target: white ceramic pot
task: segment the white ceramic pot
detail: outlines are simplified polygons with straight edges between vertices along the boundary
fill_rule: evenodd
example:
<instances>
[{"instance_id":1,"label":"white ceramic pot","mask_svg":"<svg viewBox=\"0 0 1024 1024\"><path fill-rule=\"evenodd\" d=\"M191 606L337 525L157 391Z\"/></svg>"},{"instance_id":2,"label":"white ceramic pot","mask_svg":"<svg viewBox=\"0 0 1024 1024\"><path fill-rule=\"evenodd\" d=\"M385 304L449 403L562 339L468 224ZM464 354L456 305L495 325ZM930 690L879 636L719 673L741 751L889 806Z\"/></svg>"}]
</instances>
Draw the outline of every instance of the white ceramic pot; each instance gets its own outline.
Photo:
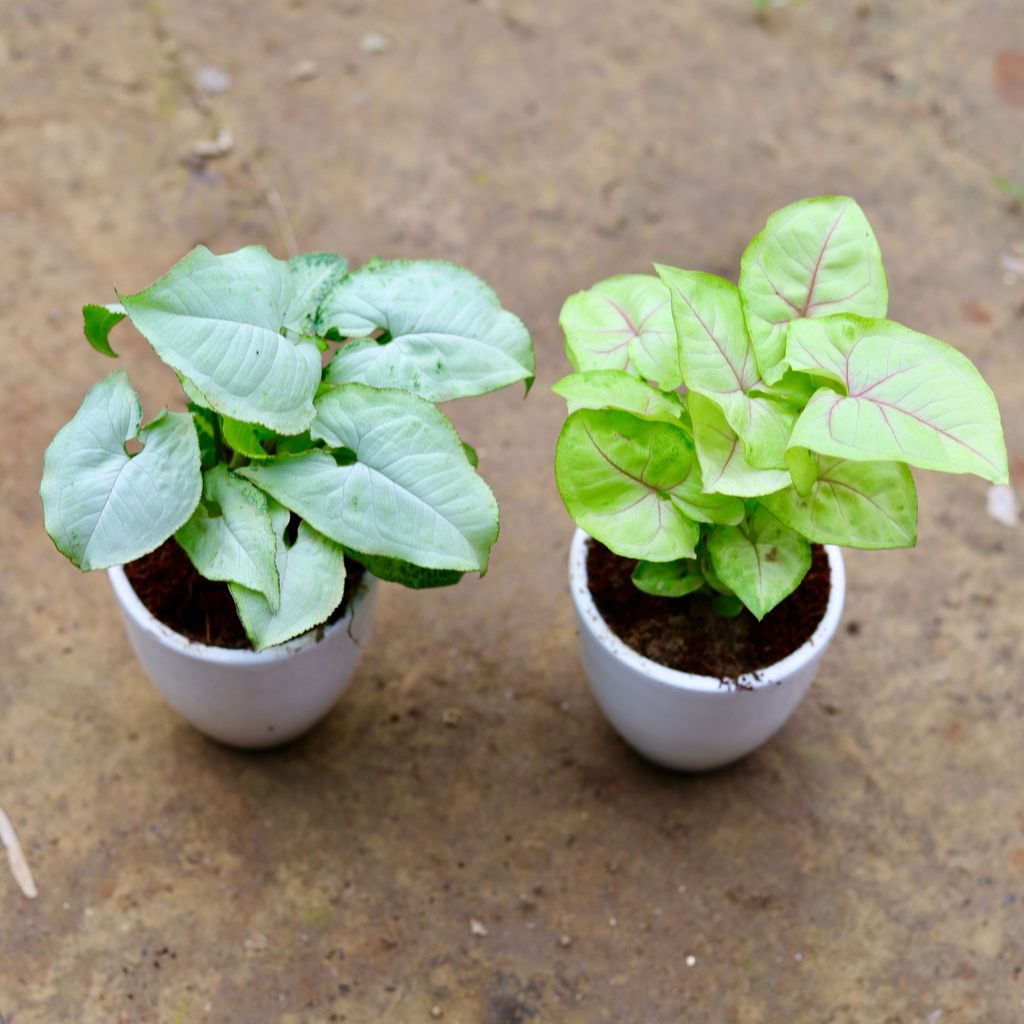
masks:
<instances>
[{"instance_id":1,"label":"white ceramic pot","mask_svg":"<svg viewBox=\"0 0 1024 1024\"><path fill-rule=\"evenodd\" d=\"M781 728L805 695L840 621L845 595L845 569L840 549L826 546L832 583L825 615L809 640L786 658L739 680L739 687L714 678L677 671L640 655L614 635L599 613L588 588L586 560L588 535L577 529L571 545L569 568L570 586L579 624L583 664L592 690L602 710L622 737L646 758L673 769L700 771L723 766L752 752Z\"/></svg>"},{"instance_id":2,"label":"white ceramic pot","mask_svg":"<svg viewBox=\"0 0 1024 1024\"><path fill-rule=\"evenodd\" d=\"M216 647L190 641L155 618L139 599L120 566L107 570L121 609L131 643L145 671L170 706L203 733L226 744L247 748L272 747L297 737L323 718L348 686L370 634L378 580L365 573L343 618L325 628L312 630L284 644L259 652Z\"/></svg>"}]
</instances>

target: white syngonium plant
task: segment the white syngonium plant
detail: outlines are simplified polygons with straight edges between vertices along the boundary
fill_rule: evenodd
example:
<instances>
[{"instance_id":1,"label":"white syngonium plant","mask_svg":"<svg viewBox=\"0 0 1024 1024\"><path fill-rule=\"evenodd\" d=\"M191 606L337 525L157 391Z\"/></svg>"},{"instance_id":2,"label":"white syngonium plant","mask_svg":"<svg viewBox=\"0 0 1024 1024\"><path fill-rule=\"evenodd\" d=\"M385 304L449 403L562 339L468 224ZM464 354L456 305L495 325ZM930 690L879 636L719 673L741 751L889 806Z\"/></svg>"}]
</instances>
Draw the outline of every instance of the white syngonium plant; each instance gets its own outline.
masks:
<instances>
[{"instance_id":1,"label":"white syngonium plant","mask_svg":"<svg viewBox=\"0 0 1024 1024\"><path fill-rule=\"evenodd\" d=\"M820 197L795 203L774 214L743 254L738 285L711 275L656 265L657 274L614 277L567 299L560 316L573 373L554 385L570 410L556 449L555 476L566 508L579 526L620 556L639 559L633 582L647 593L678 598L702 590L717 594L716 606L726 615L746 607L760 619L796 588L811 565L811 542L877 549L916 544L917 495L910 467L976 475L999 484L1008 481L1007 457L995 397L971 362L950 346L885 319L889 294L878 244L862 211L850 197Z\"/></svg>"},{"instance_id":2,"label":"white syngonium plant","mask_svg":"<svg viewBox=\"0 0 1024 1024\"><path fill-rule=\"evenodd\" d=\"M108 332L127 316L176 374L189 401L189 413L162 412L144 427L140 399L121 369L93 387L75 417L59 431L45 454L41 491L46 529L60 551L82 570L100 569L138 559L174 536L203 577L228 583L245 629L257 650L283 642L325 621L344 598L346 553L380 577L415 587L451 585L466 572L484 572L498 532L498 506L476 469L476 455L434 403L485 393L534 377L534 356L528 332L518 317L502 309L494 291L464 268L439 261L374 261L352 273L337 255L313 252L282 262L255 245L218 257L200 245L151 286L110 306L84 307L85 335L96 350L113 358ZM130 440L142 446L135 454L125 448ZM338 345L323 369L323 354Z\"/></svg>"}]
</instances>

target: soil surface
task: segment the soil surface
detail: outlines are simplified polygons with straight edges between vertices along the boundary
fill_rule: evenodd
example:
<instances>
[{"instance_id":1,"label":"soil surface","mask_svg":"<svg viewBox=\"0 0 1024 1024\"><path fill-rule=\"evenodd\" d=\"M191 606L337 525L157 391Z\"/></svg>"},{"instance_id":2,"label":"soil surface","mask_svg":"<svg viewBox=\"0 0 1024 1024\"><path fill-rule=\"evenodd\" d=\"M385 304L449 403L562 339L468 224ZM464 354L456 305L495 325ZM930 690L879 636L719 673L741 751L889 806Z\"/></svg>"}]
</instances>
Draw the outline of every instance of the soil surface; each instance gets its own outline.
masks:
<instances>
[{"instance_id":1,"label":"soil surface","mask_svg":"<svg viewBox=\"0 0 1024 1024\"><path fill-rule=\"evenodd\" d=\"M557 318L565 296L614 273L649 272L652 260L736 277L743 248L773 210L804 195L853 194L865 208L883 249L894 318L954 344L979 365L1000 400L1016 490L1024 484L1024 120L1024 5L1018 0L812 0L796 3L554 0L13 0L0 4L0 382L0 798L37 880L39 899L23 898L0 850L0 1017L15 1024L433 1024L1022 1024L1024 989L1024 528L988 514L989 486L973 477L917 473L921 520L917 550L848 553L845 619L804 702L777 736L740 764L705 776L674 776L638 758L602 718L585 681L565 569L573 527L554 488L551 458L566 409L549 385L569 371ZM282 258L292 250L338 250L357 265L372 257L431 256L468 264L528 326L538 347L536 385L445 405L501 505L501 532L486 575L437 592L381 585L373 632L352 685L320 727L280 751L248 755L204 740L163 703L135 660L105 574L74 570L45 536L38 493L43 450L95 381L121 366L141 393L146 416L183 407L176 378L127 323L113 331L114 363L82 339L80 306L146 287L198 242L217 252L260 243Z\"/></svg>"},{"instance_id":2,"label":"soil surface","mask_svg":"<svg viewBox=\"0 0 1024 1024\"><path fill-rule=\"evenodd\" d=\"M696 594L678 599L655 597L638 590L630 579L637 560L622 558L595 541L588 542L587 564L588 584L597 608L613 632L636 652L672 669L730 680L772 664L797 650L814 633L828 605L830 574L827 555L821 545L812 546L812 565L798 589L759 622L748 610L731 619L714 612L711 596Z\"/></svg>"},{"instance_id":3,"label":"soil surface","mask_svg":"<svg viewBox=\"0 0 1024 1024\"><path fill-rule=\"evenodd\" d=\"M124 566L125 573L141 601L155 617L175 631L193 641L207 645L238 649L253 649L238 616L236 606L226 583L207 580L198 573L181 547L171 538L154 551ZM365 569L362 565L346 557L346 587L342 602L327 620L327 625L337 621L346 613L351 593L355 593Z\"/></svg>"}]
</instances>

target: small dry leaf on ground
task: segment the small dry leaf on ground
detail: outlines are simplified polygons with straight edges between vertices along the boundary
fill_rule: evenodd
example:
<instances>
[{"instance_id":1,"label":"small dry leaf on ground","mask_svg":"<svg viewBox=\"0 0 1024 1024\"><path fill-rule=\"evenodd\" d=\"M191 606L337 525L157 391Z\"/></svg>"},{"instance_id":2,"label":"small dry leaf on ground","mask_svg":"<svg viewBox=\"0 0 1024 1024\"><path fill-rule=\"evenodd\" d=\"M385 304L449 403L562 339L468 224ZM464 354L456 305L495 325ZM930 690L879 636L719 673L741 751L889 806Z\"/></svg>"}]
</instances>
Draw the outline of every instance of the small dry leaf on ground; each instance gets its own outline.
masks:
<instances>
[{"instance_id":1,"label":"small dry leaf on ground","mask_svg":"<svg viewBox=\"0 0 1024 1024\"><path fill-rule=\"evenodd\" d=\"M372 31L365 34L362 38L360 45L360 49L364 54L373 55L381 54L387 51L391 45L390 40L380 32Z\"/></svg>"},{"instance_id":2,"label":"small dry leaf on ground","mask_svg":"<svg viewBox=\"0 0 1024 1024\"><path fill-rule=\"evenodd\" d=\"M23 894L28 898L33 899L37 897L38 893L32 874L11 821L1 807L0 809L0 841L6 849L11 872Z\"/></svg>"},{"instance_id":3,"label":"small dry leaf on ground","mask_svg":"<svg viewBox=\"0 0 1024 1024\"><path fill-rule=\"evenodd\" d=\"M1015 527L1019 525L1020 519L1020 510L1015 491L1008 485L994 485L989 488L987 499L987 510L989 515L998 522L1009 527Z\"/></svg>"},{"instance_id":4,"label":"small dry leaf on ground","mask_svg":"<svg viewBox=\"0 0 1024 1024\"><path fill-rule=\"evenodd\" d=\"M996 92L1005 102L1024 107L1024 52L1002 52L995 57L993 67L993 84Z\"/></svg>"},{"instance_id":5,"label":"small dry leaf on ground","mask_svg":"<svg viewBox=\"0 0 1024 1024\"><path fill-rule=\"evenodd\" d=\"M1019 240L1012 243L1005 249L1001 255L1001 260L1004 270L1008 273L1017 277L1024 275L1024 241Z\"/></svg>"},{"instance_id":6,"label":"small dry leaf on ground","mask_svg":"<svg viewBox=\"0 0 1024 1024\"><path fill-rule=\"evenodd\" d=\"M216 95L226 91L232 86L232 78L230 74L217 66L205 65L199 69L195 76L195 83L197 87L209 95Z\"/></svg>"},{"instance_id":7,"label":"small dry leaf on ground","mask_svg":"<svg viewBox=\"0 0 1024 1024\"><path fill-rule=\"evenodd\" d=\"M290 80L297 83L311 80L316 78L320 72L319 64L315 60L309 59L301 59L292 68L289 75Z\"/></svg>"},{"instance_id":8,"label":"small dry leaf on ground","mask_svg":"<svg viewBox=\"0 0 1024 1024\"><path fill-rule=\"evenodd\" d=\"M234 148L234 140L230 133L222 128L214 139L208 139L198 140L192 144L190 151L192 157L202 159L212 159L224 156Z\"/></svg>"}]
</instances>

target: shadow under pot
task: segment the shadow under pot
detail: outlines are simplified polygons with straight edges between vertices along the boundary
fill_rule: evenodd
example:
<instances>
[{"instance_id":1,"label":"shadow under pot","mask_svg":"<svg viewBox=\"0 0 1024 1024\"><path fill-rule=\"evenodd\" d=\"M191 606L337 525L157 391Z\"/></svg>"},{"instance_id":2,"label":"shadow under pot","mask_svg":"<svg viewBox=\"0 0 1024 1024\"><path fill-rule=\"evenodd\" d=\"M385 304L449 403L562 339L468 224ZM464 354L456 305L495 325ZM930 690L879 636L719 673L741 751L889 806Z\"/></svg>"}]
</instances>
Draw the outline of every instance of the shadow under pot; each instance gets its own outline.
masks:
<instances>
[{"instance_id":1,"label":"shadow under pot","mask_svg":"<svg viewBox=\"0 0 1024 1024\"><path fill-rule=\"evenodd\" d=\"M141 601L120 565L107 571L122 612L129 639L144 670L168 704L198 730L221 743L244 748L265 748L281 744L302 735L325 716L348 687L370 635L378 581L368 573L364 573L340 619L261 652L208 645L185 638L155 617Z\"/></svg>"},{"instance_id":2,"label":"shadow under pot","mask_svg":"<svg viewBox=\"0 0 1024 1024\"><path fill-rule=\"evenodd\" d=\"M822 617L805 643L780 660L730 680L673 669L638 653L614 633L597 608L588 581L588 549L592 539L582 530L576 530L571 546L569 564L570 587L579 625L583 665L593 694L607 718L622 737L643 756L668 768L690 771L712 770L738 760L762 745L783 726L806 694L839 624L845 596L845 568L839 547L825 546L829 580L827 602Z\"/></svg>"}]
</instances>

